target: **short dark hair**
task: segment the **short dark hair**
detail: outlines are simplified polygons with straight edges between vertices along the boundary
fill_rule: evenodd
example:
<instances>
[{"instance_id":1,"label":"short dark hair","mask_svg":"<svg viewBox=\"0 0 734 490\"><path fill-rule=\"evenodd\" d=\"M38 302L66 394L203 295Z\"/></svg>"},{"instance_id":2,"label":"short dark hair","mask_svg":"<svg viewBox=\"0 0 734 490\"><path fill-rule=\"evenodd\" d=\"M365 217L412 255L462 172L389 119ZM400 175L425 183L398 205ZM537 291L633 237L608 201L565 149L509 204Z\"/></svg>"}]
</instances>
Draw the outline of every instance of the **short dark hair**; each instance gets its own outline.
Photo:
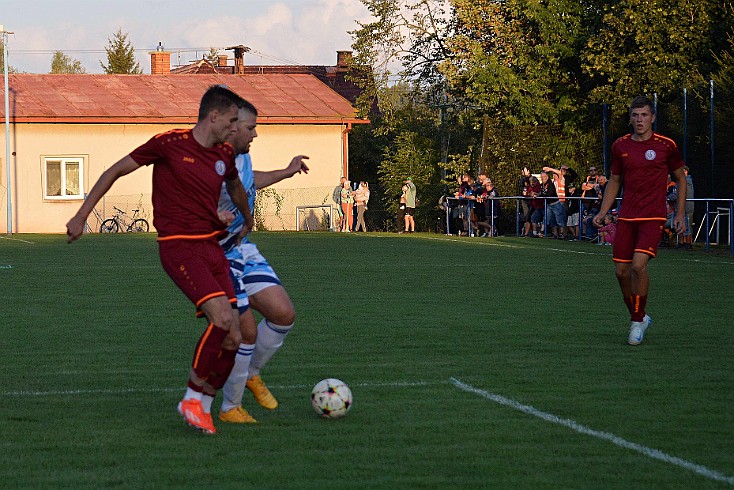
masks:
<instances>
[{"instance_id":1,"label":"short dark hair","mask_svg":"<svg viewBox=\"0 0 734 490\"><path fill-rule=\"evenodd\" d=\"M652 113L655 114L655 107L653 102L650 98L645 96L639 95L634 98L630 104L629 111L631 115L632 109L640 108L649 107Z\"/></svg>"},{"instance_id":2,"label":"short dark hair","mask_svg":"<svg viewBox=\"0 0 734 490\"><path fill-rule=\"evenodd\" d=\"M239 108L243 107L244 99L223 85L211 85L202 97L199 109L198 120L200 121L206 118L212 111L216 110L222 112L229 110L233 105Z\"/></svg>"},{"instance_id":3,"label":"short dark hair","mask_svg":"<svg viewBox=\"0 0 734 490\"><path fill-rule=\"evenodd\" d=\"M242 99L242 105L239 106L239 108L256 116L258 115L258 112L255 106L251 103L245 99Z\"/></svg>"}]
</instances>

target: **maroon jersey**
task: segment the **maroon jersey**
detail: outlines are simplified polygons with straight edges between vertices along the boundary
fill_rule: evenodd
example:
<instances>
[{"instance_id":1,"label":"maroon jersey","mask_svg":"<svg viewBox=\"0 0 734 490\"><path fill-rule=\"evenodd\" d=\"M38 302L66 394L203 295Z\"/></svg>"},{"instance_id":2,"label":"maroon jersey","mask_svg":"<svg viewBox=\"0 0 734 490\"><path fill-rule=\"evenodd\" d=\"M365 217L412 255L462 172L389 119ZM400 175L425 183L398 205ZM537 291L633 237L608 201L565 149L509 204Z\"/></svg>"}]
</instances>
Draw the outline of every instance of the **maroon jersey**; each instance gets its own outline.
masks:
<instances>
[{"instance_id":1,"label":"maroon jersey","mask_svg":"<svg viewBox=\"0 0 734 490\"><path fill-rule=\"evenodd\" d=\"M666 190L668 174L685 165L674 141L657 133L653 133L652 137L644 141L634 141L629 134L616 140L612 146L612 161L611 174L621 176L623 189L622 200L619 215L619 219L666 219Z\"/></svg>"},{"instance_id":2,"label":"maroon jersey","mask_svg":"<svg viewBox=\"0 0 734 490\"><path fill-rule=\"evenodd\" d=\"M140 165L154 164L153 174L152 201L154 209L154 223L159 235L159 240L178 238L204 238L216 236L226 228L217 215L218 202L224 178L233 179L238 178L233 148L228 144L222 144L211 147L205 147L198 143L190 130L172 130L155 136L129 154Z\"/></svg>"}]
</instances>

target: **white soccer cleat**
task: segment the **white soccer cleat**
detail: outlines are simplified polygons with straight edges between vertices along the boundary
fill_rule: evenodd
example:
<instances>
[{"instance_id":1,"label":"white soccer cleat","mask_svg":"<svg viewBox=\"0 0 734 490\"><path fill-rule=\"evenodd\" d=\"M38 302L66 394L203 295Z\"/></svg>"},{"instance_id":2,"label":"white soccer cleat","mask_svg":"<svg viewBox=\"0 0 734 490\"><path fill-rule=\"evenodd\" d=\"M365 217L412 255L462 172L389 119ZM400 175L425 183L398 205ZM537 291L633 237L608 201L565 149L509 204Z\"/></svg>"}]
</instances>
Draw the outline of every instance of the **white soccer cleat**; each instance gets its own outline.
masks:
<instances>
[{"instance_id":1,"label":"white soccer cleat","mask_svg":"<svg viewBox=\"0 0 734 490\"><path fill-rule=\"evenodd\" d=\"M628 344L634 346L639 345L643 340L645 332L653 323L652 319L647 313L641 322L637 322L633 321L631 324L628 339Z\"/></svg>"}]
</instances>

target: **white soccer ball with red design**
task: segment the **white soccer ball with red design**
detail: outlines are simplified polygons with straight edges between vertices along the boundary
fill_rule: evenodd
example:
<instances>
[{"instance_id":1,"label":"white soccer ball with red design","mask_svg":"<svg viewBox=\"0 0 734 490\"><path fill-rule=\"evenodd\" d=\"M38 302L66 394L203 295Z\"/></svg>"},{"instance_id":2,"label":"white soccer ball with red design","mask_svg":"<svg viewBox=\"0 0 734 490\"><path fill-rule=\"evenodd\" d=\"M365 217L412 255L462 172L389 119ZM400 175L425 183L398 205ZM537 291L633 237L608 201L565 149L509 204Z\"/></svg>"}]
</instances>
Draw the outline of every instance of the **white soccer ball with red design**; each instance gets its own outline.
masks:
<instances>
[{"instance_id":1,"label":"white soccer ball with red design","mask_svg":"<svg viewBox=\"0 0 734 490\"><path fill-rule=\"evenodd\" d=\"M313 407L317 414L324 418L340 418L347 414L352 405L352 393L347 384L340 380L332 378L327 378L317 383L312 390L311 401Z\"/></svg>"}]
</instances>

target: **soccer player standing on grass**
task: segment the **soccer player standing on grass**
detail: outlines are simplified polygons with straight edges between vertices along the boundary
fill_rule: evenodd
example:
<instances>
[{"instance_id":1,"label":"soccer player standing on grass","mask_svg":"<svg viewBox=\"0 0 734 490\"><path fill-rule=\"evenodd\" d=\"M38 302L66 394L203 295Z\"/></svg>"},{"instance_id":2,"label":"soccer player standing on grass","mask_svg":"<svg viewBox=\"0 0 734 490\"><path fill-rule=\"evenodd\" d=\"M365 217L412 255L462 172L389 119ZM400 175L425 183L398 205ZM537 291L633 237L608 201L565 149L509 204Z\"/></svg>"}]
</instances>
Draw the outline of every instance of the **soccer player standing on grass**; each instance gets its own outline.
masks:
<instances>
[{"instance_id":1,"label":"soccer player standing on grass","mask_svg":"<svg viewBox=\"0 0 734 490\"><path fill-rule=\"evenodd\" d=\"M679 234L684 228L685 195L686 183L682 159L674 141L652 131L655 119L654 106L650 98L639 96L633 99L629 109L632 133L619 138L612 144L612 161L611 176L606 186L600 210L593 218L593 223L598 227L602 226L604 218L613 205L618 194L623 188L623 199L619 209L617 229L613 250L613 260L616 266L616 276L626 304L631 315L631 324L627 344L637 345L642 342L646 330L652 323L652 318L645 313L649 281L647 266L650 259L655 257L666 217L666 186L668 174L672 174L680 189L676 203L677 213L673 226Z\"/></svg>"},{"instance_id":2,"label":"soccer player standing on grass","mask_svg":"<svg viewBox=\"0 0 734 490\"><path fill-rule=\"evenodd\" d=\"M211 86L201 99L197 124L191 129L169 131L155 136L120 160L102 174L78 212L67 224L68 243L72 242L82 235L86 218L97 203L117 179L134 171L144 165L154 164L152 195L154 210L154 224L158 232L159 253L162 266L174 282L197 307L197 316L205 315L209 324L197 344L184 397L177 409L188 424L209 435L216 432L210 413L212 402L217 391L222 388L234 364L237 347L241 341L234 288L229 275L229 265L217 240L225 231L217 212L217 205L223 181L245 220L239 237L245 236L253 224L246 193L236 171L234 149L224 141L236 130L239 108L245 101L224 86Z\"/></svg>"},{"instance_id":3,"label":"soccer player standing on grass","mask_svg":"<svg viewBox=\"0 0 734 490\"><path fill-rule=\"evenodd\" d=\"M242 337L234 367L223 390L224 399L219 415L221 421L233 423L256 423L255 419L241 406L245 386L251 391L260 405L271 410L277 408L278 402L261 379L260 371L282 345L285 338L293 326L295 319L294 307L285 289L267 261L260 253L256 245L248 240L246 236L240 242L238 238L242 232L244 221L229 194L228 189L222 188L219 204L220 217L229 223L227 236L220 240L230 265L230 273L233 279L240 313L240 326ZM251 143L256 136L257 109L246 100L239 112L238 129L229 139L237 154L236 165L241 180L247 193L250 209L254 208L256 189L261 189L302 172L308 173L309 169L303 160L309 158L304 155L295 156L285 169L263 172L253 170L249 151ZM254 316L248 305L262 314L264 318L256 325Z\"/></svg>"}]
</instances>

